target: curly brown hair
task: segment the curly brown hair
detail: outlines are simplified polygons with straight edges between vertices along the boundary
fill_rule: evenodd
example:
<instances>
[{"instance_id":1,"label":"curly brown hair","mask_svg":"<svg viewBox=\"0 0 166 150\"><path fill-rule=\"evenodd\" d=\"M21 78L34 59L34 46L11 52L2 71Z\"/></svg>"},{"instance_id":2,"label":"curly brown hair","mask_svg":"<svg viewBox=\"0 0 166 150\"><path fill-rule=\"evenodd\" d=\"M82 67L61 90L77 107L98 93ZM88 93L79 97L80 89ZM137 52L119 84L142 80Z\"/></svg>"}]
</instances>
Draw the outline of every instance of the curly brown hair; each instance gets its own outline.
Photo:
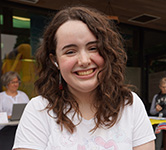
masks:
<instances>
[{"instance_id":1,"label":"curly brown hair","mask_svg":"<svg viewBox=\"0 0 166 150\"><path fill-rule=\"evenodd\" d=\"M95 115L95 120L96 126L90 131L95 131L98 127L103 126L111 127L120 119L121 113L120 113L127 104L131 105L133 102L133 100L131 92L127 85L124 84L124 77L125 69L127 58L126 54L124 50L122 39L113 22L110 21L105 14L94 9L85 7L70 7L63 9L56 14L45 30L43 37L43 40L36 54L36 59L38 63L39 73L38 71L39 79L35 82L35 86L39 94L41 95L49 101L48 111L53 110L56 115L57 122L61 127L62 131L64 126L70 133L73 133L76 126L72 122L66 115L73 109L76 111L73 115L77 114L81 114L79 110L79 106L74 97L67 87L66 82L62 79L63 86L63 90L60 90L58 81L59 75L59 71L51 61L49 55L52 54L54 55L56 61L56 52L55 54L57 44L56 33L58 29L61 25L69 20L78 20L83 22L87 25L90 30L96 37L98 41L98 46L99 54L104 58L105 62L102 72L101 78L98 78L99 84L97 88L96 102L94 103L94 107L98 109Z\"/></svg>"}]
</instances>

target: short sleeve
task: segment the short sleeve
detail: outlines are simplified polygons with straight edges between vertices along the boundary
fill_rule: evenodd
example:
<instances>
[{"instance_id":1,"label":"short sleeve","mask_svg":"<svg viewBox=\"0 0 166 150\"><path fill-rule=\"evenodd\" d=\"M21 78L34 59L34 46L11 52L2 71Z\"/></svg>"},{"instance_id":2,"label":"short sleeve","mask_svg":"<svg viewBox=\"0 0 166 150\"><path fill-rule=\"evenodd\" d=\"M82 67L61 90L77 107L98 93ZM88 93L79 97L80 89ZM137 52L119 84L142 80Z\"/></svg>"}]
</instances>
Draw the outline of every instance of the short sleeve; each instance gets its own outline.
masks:
<instances>
[{"instance_id":1,"label":"short sleeve","mask_svg":"<svg viewBox=\"0 0 166 150\"><path fill-rule=\"evenodd\" d=\"M140 98L134 93L133 96L134 101L133 104L134 105L133 112L134 117L132 118L134 118L133 131L133 147L141 145L151 141L155 139L155 137L153 129L148 116L144 105Z\"/></svg>"},{"instance_id":2,"label":"short sleeve","mask_svg":"<svg viewBox=\"0 0 166 150\"><path fill-rule=\"evenodd\" d=\"M21 119L16 133L15 140L14 144L13 149L18 148L22 148L37 149L44 150L47 144L47 138L49 135L48 120L48 116L47 111L45 108L46 106L47 105L42 102L42 98L41 97L37 97L37 98L32 99L27 105Z\"/></svg>"},{"instance_id":3,"label":"short sleeve","mask_svg":"<svg viewBox=\"0 0 166 150\"><path fill-rule=\"evenodd\" d=\"M158 113L156 110L156 99L157 95L158 94L154 95L151 106L150 110L150 114L153 115L157 115Z\"/></svg>"}]
</instances>

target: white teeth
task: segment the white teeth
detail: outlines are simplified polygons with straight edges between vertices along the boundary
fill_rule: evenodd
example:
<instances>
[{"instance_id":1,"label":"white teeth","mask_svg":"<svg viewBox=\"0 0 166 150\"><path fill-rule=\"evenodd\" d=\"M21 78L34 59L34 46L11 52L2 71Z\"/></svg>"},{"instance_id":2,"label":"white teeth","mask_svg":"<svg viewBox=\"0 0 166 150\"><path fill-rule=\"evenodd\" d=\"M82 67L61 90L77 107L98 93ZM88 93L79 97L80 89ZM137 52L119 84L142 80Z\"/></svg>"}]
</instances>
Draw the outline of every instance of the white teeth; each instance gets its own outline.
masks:
<instances>
[{"instance_id":1,"label":"white teeth","mask_svg":"<svg viewBox=\"0 0 166 150\"><path fill-rule=\"evenodd\" d=\"M82 76L91 74L93 71L93 69L86 71L82 71L78 72L77 71L78 75Z\"/></svg>"}]
</instances>

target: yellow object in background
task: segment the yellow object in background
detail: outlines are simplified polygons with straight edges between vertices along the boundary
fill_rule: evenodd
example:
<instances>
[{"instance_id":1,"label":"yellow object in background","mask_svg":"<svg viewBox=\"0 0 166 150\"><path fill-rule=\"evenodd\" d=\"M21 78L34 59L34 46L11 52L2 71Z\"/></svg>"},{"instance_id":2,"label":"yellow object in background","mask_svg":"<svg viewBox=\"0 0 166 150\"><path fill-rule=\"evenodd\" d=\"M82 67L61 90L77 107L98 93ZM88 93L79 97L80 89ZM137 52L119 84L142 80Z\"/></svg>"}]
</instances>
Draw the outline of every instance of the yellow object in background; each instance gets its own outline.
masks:
<instances>
[{"instance_id":1,"label":"yellow object in background","mask_svg":"<svg viewBox=\"0 0 166 150\"><path fill-rule=\"evenodd\" d=\"M161 123L166 122L166 117L164 121L164 119L161 120L157 119L150 119L152 125Z\"/></svg>"},{"instance_id":2,"label":"yellow object in background","mask_svg":"<svg viewBox=\"0 0 166 150\"><path fill-rule=\"evenodd\" d=\"M36 95L35 91L34 90L34 83L37 78L36 75L36 65L35 60L31 58L31 46L28 44L21 44L14 51L10 52L13 53L12 56L12 60L11 58L10 60L9 53L3 61L2 70L2 74L3 74L9 71L13 71L18 72L21 78L21 82L22 81L20 86L19 89L23 91L31 98ZM14 58L13 55L17 54L16 55Z\"/></svg>"}]
</instances>

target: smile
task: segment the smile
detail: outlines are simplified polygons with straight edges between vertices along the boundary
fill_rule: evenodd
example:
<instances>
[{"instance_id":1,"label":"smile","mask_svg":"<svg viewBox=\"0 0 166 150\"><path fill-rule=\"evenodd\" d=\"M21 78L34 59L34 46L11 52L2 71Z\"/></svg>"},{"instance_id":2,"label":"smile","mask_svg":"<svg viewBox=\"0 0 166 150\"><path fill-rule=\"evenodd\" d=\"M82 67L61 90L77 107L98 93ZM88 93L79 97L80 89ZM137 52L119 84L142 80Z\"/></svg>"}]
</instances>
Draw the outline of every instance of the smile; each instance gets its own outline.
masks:
<instances>
[{"instance_id":1,"label":"smile","mask_svg":"<svg viewBox=\"0 0 166 150\"><path fill-rule=\"evenodd\" d=\"M78 71L77 74L81 76L89 75L89 74L93 73L94 70L92 69L85 71Z\"/></svg>"}]
</instances>

